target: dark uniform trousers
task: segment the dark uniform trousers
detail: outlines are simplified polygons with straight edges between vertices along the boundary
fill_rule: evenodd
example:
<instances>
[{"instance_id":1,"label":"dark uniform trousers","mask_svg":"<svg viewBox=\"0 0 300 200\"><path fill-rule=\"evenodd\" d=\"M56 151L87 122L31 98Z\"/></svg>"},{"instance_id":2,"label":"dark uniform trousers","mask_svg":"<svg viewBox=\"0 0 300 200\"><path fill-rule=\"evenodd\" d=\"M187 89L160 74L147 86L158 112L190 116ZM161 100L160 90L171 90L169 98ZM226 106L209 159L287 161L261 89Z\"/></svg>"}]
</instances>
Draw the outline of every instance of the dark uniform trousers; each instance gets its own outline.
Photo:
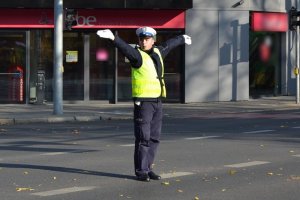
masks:
<instances>
[{"instance_id":1,"label":"dark uniform trousers","mask_svg":"<svg viewBox=\"0 0 300 200\"><path fill-rule=\"evenodd\" d=\"M147 173L151 170L159 143L161 131L162 123L162 103L160 99L157 99L157 101L141 101L140 105L134 104L134 121L135 143L134 160L135 174L138 175L145 173Z\"/></svg>"}]
</instances>

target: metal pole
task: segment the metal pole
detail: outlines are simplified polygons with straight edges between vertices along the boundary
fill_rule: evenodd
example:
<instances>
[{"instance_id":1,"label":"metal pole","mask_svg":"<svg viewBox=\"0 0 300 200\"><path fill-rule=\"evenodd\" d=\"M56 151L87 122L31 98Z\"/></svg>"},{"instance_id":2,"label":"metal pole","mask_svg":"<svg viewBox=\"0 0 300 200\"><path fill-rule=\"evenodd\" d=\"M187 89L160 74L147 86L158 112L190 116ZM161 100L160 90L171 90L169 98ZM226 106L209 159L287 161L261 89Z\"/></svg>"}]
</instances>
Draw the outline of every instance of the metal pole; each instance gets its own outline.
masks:
<instances>
[{"instance_id":1,"label":"metal pole","mask_svg":"<svg viewBox=\"0 0 300 200\"><path fill-rule=\"evenodd\" d=\"M297 61L296 68L297 71L296 76L296 103L299 104L299 63L300 65L299 59L300 61L299 56L300 58L299 53L299 40L300 42L299 35L299 26L297 26L296 35L297 33L296 48L296 57Z\"/></svg>"},{"instance_id":2,"label":"metal pole","mask_svg":"<svg viewBox=\"0 0 300 200\"><path fill-rule=\"evenodd\" d=\"M63 71L63 19L63 0L54 0L54 73L53 71L54 76L54 80L53 85L54 83L53 101L54 105L53 110L53 114L58 115L63 114L63 75L62 77Z\"/></svg>"}]
</instances>

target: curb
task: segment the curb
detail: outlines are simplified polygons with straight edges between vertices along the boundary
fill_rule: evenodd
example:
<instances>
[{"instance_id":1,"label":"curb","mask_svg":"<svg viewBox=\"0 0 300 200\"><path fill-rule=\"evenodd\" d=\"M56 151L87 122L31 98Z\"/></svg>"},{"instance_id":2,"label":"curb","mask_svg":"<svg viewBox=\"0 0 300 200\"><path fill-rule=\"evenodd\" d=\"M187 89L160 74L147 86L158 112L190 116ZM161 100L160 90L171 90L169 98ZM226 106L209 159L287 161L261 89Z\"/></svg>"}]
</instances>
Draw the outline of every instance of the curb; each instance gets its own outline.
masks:
<instances>
[{"instance_id":1,"label":"curb","mask_svg":"<svg viewBox=\"0 0 300 200\"><path fill-rule=\"evenodd\" d=\"M35 118L0 118L0 125L6 125L21 124L40 123L55 123L74 122L89 122L93 121L110 120L120 120L131 119L133 118L128 116L112 115L103 115L99 116L72 116L52 117L54 116Z\"/></svg>"}]
</instances>

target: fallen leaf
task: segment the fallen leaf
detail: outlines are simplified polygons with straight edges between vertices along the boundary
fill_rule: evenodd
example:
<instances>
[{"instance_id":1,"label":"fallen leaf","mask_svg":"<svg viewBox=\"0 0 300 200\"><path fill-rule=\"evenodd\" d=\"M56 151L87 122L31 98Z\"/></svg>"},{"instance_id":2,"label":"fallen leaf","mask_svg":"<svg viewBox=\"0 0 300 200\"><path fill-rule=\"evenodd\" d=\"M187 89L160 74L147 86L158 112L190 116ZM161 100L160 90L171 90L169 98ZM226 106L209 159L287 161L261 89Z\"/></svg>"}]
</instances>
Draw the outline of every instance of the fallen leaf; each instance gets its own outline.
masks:
<instances>
[{"instance_id":1,"label":"fallen leaf","mask_svg":"<svg viewBox=\"0 0 300 200\"><path fill-rule=\"evenodd\" d=\"M267 175L272 176L275 174L272 172L268 172Z\"/></svg>"},{"instance_id":2,"label":"fallen leaf","mask_svg":"<svg viewBox=\"0 0 300 200\"><path fill-rule=\"evenodd\" d=\"M289 177L291 178L289 179L294 180L300 180L300 176L295 176L293 175Z\"/></svg>"},{"instance_id":3,"label":"fallen leaf","mask_svg":"<svg viewBox=\"0 0 300 200\"><path fill-rule=\"evenodd\" d=\"M18 192L25 191L32 191L35 189L29 188L23 188L20 187L16 188L17 193Z\"/></svg>"},{"instance_id":4,"label":"fallen leaf","mask_svg":"<svg viewBox=\"0 0 300 200\"><path fill-rule=\"evenodd\" d=\"M235 170L229 170L228 174L229 173L230 175L234 175L238 172Z\"/></svg>"},{"instance_id":5,"label":"fallen leaf","mask_svg":"<svg viewBox=\"0 0 300 200\"><path fill-rule=\"evenodd\" d=\"M75 129L76 130L72 130L72 133L75 134L79 134L80 132L79 131Z\"/></svg>"},{"instance_id":6,"label":"fallen leaf","mask_svg":"<svg viewBox=\"0 0 300 200\"><path fill-rule=\"evenodd\" d=\"M200 200L199 197L195 196L194 199L195 200Z\"/></svg>"},{"instance_id":7,"label":"fallen leaf","mask_svg":"<svg viewBox=\"0 0 300 200\"><path fill-rule=\"evenodd\" d=\"M183 193L183 190L180 189L176 190L180 193Z\"/></svg>"},{"instance_id":8,"label":"fallen leaf","mask_svg":"<svg viewBox=\"0 0 300 200\"><path fill-rule=\"evenodd\" d=\"M165 185L167 186L171 184L167 181L165 181L160 184Z\"/></svg>"},{"instance_id":9,"label":"fallen leaf","mask_svg":"<svg viewBox=\"0 0 300 200\"><path fill-rule=\"evenodd\" d=\"M26 171L22 174L26 175L30 174Z\"/></svg>"},{"instance_id":10,"label":"fallen leaf","mask_svg":"<svg viewBox=\"0 0 300 200\"><path fill-rule=\"evenodd\" d=\"M224 192L227 190L225 189L220 190L223 192Z\"/></svg>"},{"instance_id":11,"label":"fallen leaf","mask_svg":"<svg viewBox=\"0 0 300 200\"><path fill-rule=\"evenodd\" d=\"M53 177L53 180L56 180L57 178L58 177Z\"/></svg>"}]
</instances>

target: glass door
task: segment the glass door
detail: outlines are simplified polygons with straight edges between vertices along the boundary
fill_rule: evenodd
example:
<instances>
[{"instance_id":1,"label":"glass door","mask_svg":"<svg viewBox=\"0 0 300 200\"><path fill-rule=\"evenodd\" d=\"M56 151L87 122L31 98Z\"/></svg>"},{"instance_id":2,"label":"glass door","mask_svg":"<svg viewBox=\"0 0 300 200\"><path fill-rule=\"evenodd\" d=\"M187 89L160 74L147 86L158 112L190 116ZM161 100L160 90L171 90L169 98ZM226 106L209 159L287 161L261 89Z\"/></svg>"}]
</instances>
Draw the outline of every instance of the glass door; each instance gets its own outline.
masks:
<instances>
[{"instance_id":1,"label":"glass door","mask_svg":"<svg viewBox=\"0 0 300 200\"><path fill-rule=\"evenodd\" d=\"M280 60L281 56L280 51L280 33L262 32L250 32L250 55L249 66L250 72L249 76L250 90L250 96L253 98L259 98L263 96L275 96L281 94L281 79Z\"/></svg>"},{"instance_id":2,"label":"glass door","mask_svg":"<svg viewBox=\"0 0 300 200\"><path fill-rule=\"evenodd\" d=\"M84 33L72 32L65 32L64 35L63 47L64 51L64 62L63 85L63 100L84 100L84 38Z\"/></svg>"},{"instance_id":3,"label":"glass door","mask_svg":"<svg viewBox=\"0 0 300 200\"><path fill-rule=\"evenodd\" d=\"M26 32L0 32L0 92L0 103L25 103L26 79Z\"/></svg>"}]
</instances>

